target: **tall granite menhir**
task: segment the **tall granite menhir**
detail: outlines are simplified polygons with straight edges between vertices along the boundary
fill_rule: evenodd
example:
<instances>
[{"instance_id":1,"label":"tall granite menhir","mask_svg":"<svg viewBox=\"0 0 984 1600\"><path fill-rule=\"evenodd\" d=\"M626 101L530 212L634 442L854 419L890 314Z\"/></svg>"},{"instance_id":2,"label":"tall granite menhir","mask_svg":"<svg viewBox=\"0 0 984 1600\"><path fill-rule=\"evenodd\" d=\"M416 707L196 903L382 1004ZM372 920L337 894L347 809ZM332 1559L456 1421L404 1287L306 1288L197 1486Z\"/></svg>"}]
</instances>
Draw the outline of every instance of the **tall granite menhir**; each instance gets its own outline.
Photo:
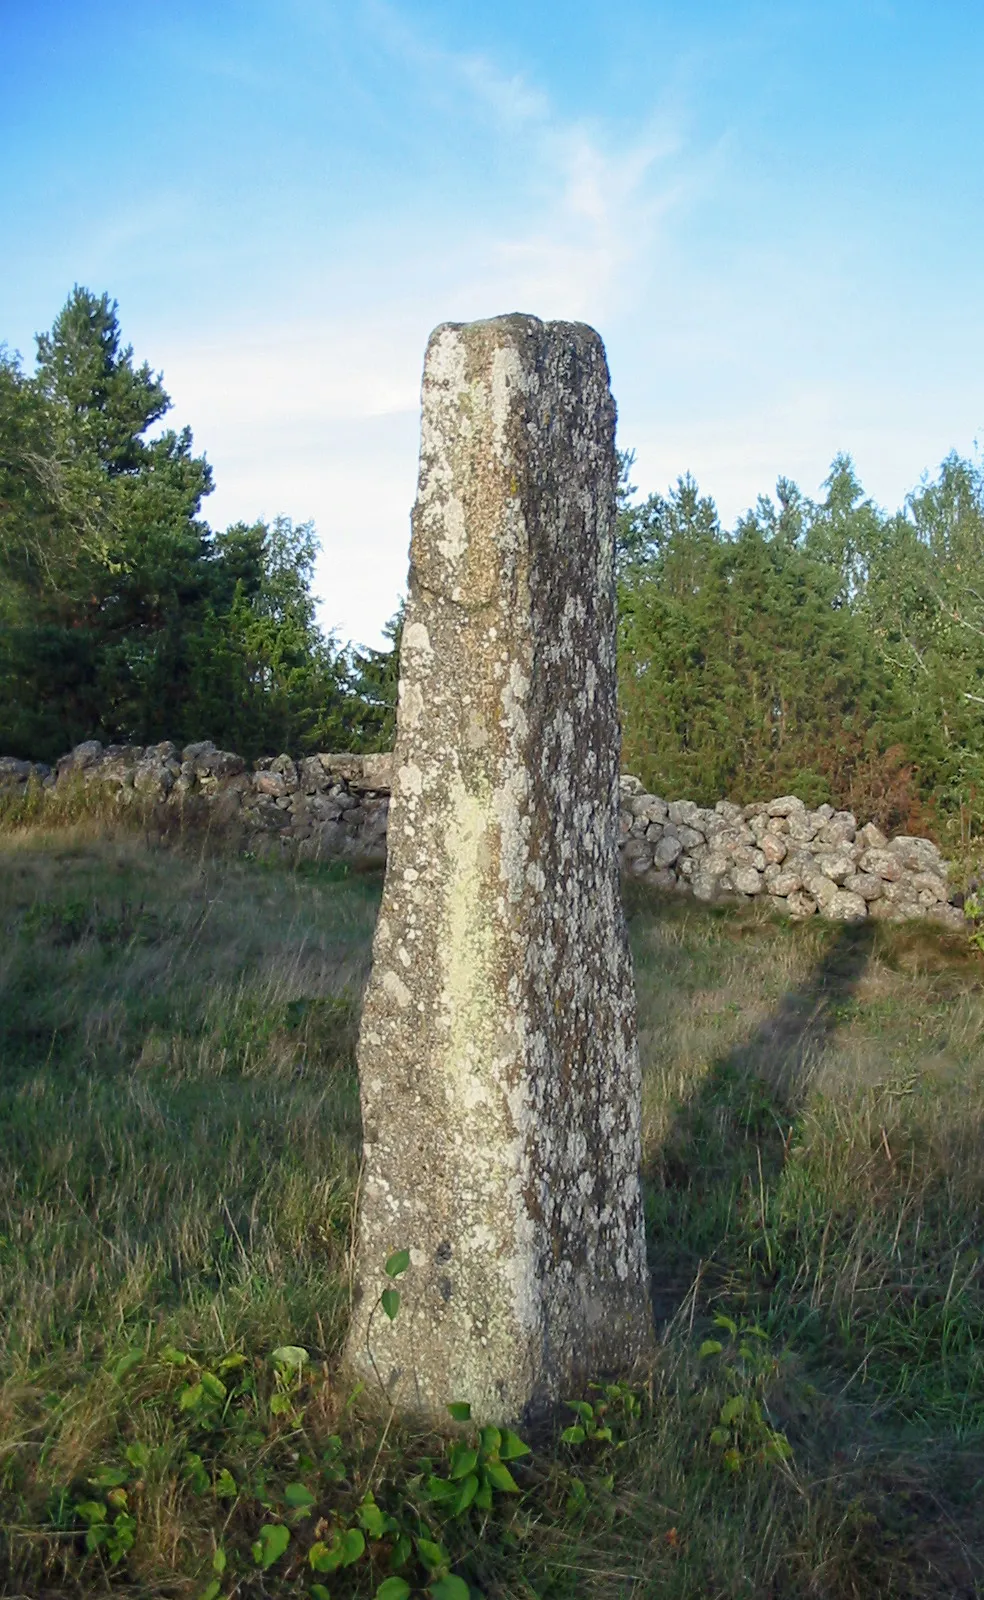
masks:
<instances>
[{"instance_id":1,"label":"tall granite menhir","mask_svg":"<svg viewBox=\"0 0 984 1600\"><path fill-rule=\"evenodd\" d=\"M648 1349L651 1325L639 1176L640 1092L632 980L618 887L617 842L619 747L616 707L613 547L615 414L603 345L591 328L515 315L467 325L444 324L431 336L425 361L419 487L413 522L386 880L358 1049L366 1158L360 1205L356 1308L348 1355L365 1370L375 1368L402 1410L442 1415L447 1401L468 1400L480 1421L517 1419L568 1395L580 1377L629 1365ZM399 1316L391 1323L378 1306L385 1257L401 1247L411 1251Z\"/></svg>"}]
</instances>

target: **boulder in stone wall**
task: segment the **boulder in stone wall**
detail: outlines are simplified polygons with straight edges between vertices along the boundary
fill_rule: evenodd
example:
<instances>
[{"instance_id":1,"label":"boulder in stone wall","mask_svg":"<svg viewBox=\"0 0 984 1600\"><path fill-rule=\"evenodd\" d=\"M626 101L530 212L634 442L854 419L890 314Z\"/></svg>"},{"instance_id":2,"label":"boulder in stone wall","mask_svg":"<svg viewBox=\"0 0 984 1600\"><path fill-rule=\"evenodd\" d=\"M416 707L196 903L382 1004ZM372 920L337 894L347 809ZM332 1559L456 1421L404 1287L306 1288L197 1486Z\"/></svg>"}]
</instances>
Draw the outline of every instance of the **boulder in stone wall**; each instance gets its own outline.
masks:
<instances>
[{"instance_id":1,"label":"boulder in stone wall","mask_svg":"<svg viewBox=\"0 0 984 1600\"><path fill-rule=\"evenodd\" d=\"M856 829L853 823L835 818L820 828L816 837L823 845L831 847L852 843L855 839Z\"/></svg>"},{"instance_id":2,"label":"boulder in stone wall","mask_svg":"<svg viewBox=\"0 0 984 1600\"><path fill-rule=\"evenodd\" d=\"M685 854L678 859L675 869L679 877L688 882L692 879L696 864L692 856Z\"/></svg>"},{"instance_id":3,"label":"boulder in stone wall","mask_svg":"<svg viewBox=\"0 0 984 1600\"><path fill-rule=\"evenodd\" d=\"M714 809L716 814L723 818L728 824L740 824L743 820L743 808L732 802L723 800L716 803Z\"/></svg>"},{"instance_id":4,"label":"boulder in stone wall","mask_svg":"<svg viewBox=\"0 0 984 1600\"><path fill-rule=\"evenodd\" d=\"M265 796L252 797L248 808L244 808L244 822L251 828L264 832L279 832L289 828L291 819L289 813L279 808L275 800Z\"/></svg>"},{"instance_id":5,"label":"boulder in stone wall","mask_svg":"<svg viewBox=\"0 0 984 1600\"><path fill-rule=\"evenodd\" d=\"M634 795L629 798L627 806L628 810L635 819L644 821L648 824L656 822L661 823L667 819L668 809L667 804L657 797L648 795Z\"/></svg>"},{"instance_id":6,"label":"boulder in stone wall","mask_svg":"<svg viewBox=\"0 0 984 1600\"><path fill-rule=\"evenodd\" d=\"M629 811L622 809L619 813L619 837L623 841L630 836L635 820Z\"/></svg>"},{"instance_id":7,"label":"boulder in stone wall","mask_svg":"<svg viewBox=\"0 0 984 1600\"><path fill-rule=\"evenodd\" d=\"M664 892L675 891L678 886L675 874L669 868L660 868L653 866L647 870L641 879L650 887Z\"/></svg>"},{"instance_id":8,"label":"boulder in stone wall","mask_svg":"<svg viewBox=\"0 0 984 1600\"><path fill-rule=\"evenodd\" d=\"M909 901L916 902L916 893L913 889L909 875L903 873L898 880L883 880L883 889L881 898L888 903L895 905Z\"/></svg>"},{"instance_id":9,"label":"boulder in stone wall","mask_svg":"<svg viewBox=\"0 0 984 1600\"><path fill-rule=\"evenodd\" d=\"M287 797L287 785L284 776L280 773L267 770L256 772L253 778L253 789L257 794L274 798Z\"/></svg>"},{"instance_id":10,"label":"boulder in stone wall","mask_svg":"<svg viewBox=\"0 0 984 1600\"><path fill-rule=\"evenodd\" d=\"M949 897L949 890L945 879L937 873L929 871L920 871L913 874L911 880L911 886L916 892L921 904L926 905L938 902L946 902Z\"/></svg>"},{"instance_id":11,"label":"boulder in stone wall","mask_svg":"<svg viewBox=\"0 0 984 1600\"><path fill-rule=\"evenodd\" d=\"M239 774L246 770L243 758L232 752L218 750L214 746L193 759L196 776L205 782L205 786L213 788L216 783Z\"/></svg>"},{"instance_id":12,"label":"boulder in stone wall","mask_svg":"<svg viewBox=\"0 0 984 1600\"><path fill-rule=\"evenodd\" d=\"M730 875L733 885L738 892L753 896L762 893L765 886L761 872L752 866L739 866L732 867Z\"/></svg>"},{"instance_id":13,"label":"boulder in stone wall","mask_svg":"<svg viewBox=\"0 0 984 1600\"><path fill-rule=\"evenodd\" d=\"M888 850L868 849L860 856L858 864L863 872L870 873L887 881L896 882L903 877L903 864L896 854Z\"/></svg>"},{"instance_id":14,"label":"boulder in stone wall","mask_svg":"<svg viewBox=\"0 0 984 1600\"><path fill-rule=\"evenodd\" d=\"M756 844L760 844L762 838L769 831L771 819L762 811L758 811L748 819L747 824L753 835Z\"/></svg>"},{"instance_id":15,"label":"boulder in stone wall","mask_svg":"<svg viewBox=\"0 0 984 1600\"><path fill-rule=\"evenodd\" d=\"M190 744L184 747L181 752L181 759L182 763L188 762L193 763L210 752L215 751L216 747L213 741L206 740Z\"/></svg>"},{"instance_id":16,"label":"boulder in stone wall","mask_svg":"<svg viewBox=\"0 0 984 1600\"><path fill-rule=\"evenodd\" d=\"M357 780L354 786L381 794L389 794L392 788L393 774L393 753L376 753L362 756L362 769L361 780Z\"/></svg>"},{"instance_id":17,"label":"boulder in stone wall","mask_svg":"<svg viewBox=\"0 0 984 1600\"><path fill-rule=\"evenodd\" d=\"M959 907L947 904L936 904L926 910L926 920L930 921L959 932L967 930L968 926L967 920L963 912Z\"/></svg>"},{"instance_id":18,"label":"boulder in stone wall","mask_svg":"<svg viewBox=\"0 0 984 1600\"><path fill-rule=\"evenodd\" d=\"M334 798L322 793L307 796L307 803L309 814L318 824L337 821L343 814L342 809Z\"/></svg>"},{"instance_id":19,"label":"boulder in stone wall","mask_svg":"<svg viewBox=\"0 0 984 1600\"><path fill-rule=\"evenodd\" d=\"M888 851L896 858L905 869L913 872L930 871L940 873L941 859L938 847L928 839L901 835L892 839L887 846Z\"/></svg>"},{"instance_id":20,"label":"boulder in stone wall","mask_svg":"<svg viewBox=\"0 0 984 1600\"><path fill-rule=\"evenodd\" d=\"M59 759L56 765L56 772L59 780L68 774L88 770L97 764L103 753L102 743L97 740L88 740L80 743L70 752Z\"/></svg>"},{"instance_id":21,"label":"boulder in stone wall","mask_svg":"<svg viewBox=\"0 0 984 1600\"><path fill-rule=\"evenodd\" d=\"M805 813L806 809L805 803L797 797L792 795L786 795L778 798L769 803L766 809L769 818L787 818L794 814Z\"/></svg>"},{"instance_id":22,"label":"boulder in stone wall","mask_svg":"<svg viewBox=\"0 0 984 1600\"><path fill-rule=\"evenodd\" d=\"M759 873L763 872L767 864L764 853L759 849L751 845L740 844L731 848L729 853L734 866L741 869L753 869Z\"/></svg>"},{"instance_id":23,"label":"boulder in stone wall","mask_svg":"<svg viewBox=\"0 0 984 1600\"><path fill-rule=\"evenodd\" d=\"M155 760L143 760L137 765L132 774L132 784L135 791L149 798L164 799L175 786L175 775L170 764Z\"/></svg>"},{"instance_id":24,"label":"boulder in stone wall","mask_svg":"<svg viewBox=\"0 0 984 1600\"><path fill-rule=\"evenodd\" d=\"M802 879L800 874L785 870L781 867L776 870L775 876L770 877L768 868L763 877L770 894L781 897L785 899L799 891L802 887Z\"/></svg>"},{"instance_id":25,"label":"boulder in stone wall","mask_svg":"<svg viewBox=\"0 0 984 1600\"><path fill-rule=\"evenodd\" d=\"M826 850L816 854L815 861L817 869L834 882L840 886L854 870L854 860L849 851L840 850Z\"/></svg>"},{"instance_id":26,"label":"boulder in stone wall","mask_svg":"<svg viewBox=\"0 0 984 1600\"><path fill-rule=\"evenodd\" d=\"M133 789L133 768L123 760L112 757L108 759L104 756L100 761L84 771L84 781L88 784L96 784L107 787L115 786L119 789Z\"/></svg>"},{"instance_id":27,"label":"boulder in stone wall","mask_svg":"<svg viewBox=\"0 0 984 1600\"><path fill-rule=\"evenodd\" d=\"M797 843L804 844L812 841L821 825L813 819L811 813L804 812L792 812L787 817L789 837Z\"/></svg>"},{"instance_id":28,"label":"boulder in stone wall","mask_svg":"<svg viewBox=\"0 0 984 1600\"><path fill-rule=\"evenodd\" d=\"M645 786L639 778L628 774L622 774L619 779L619 790L623 796L634 796L646 794Z\"/></svg>"},{"instance_id":29,"label":"boulder in stone wall","mask_svg":"<svg viewBox=\"0 0 984 1600\"><path fill-rule=\"evenodd\" d=\"M787 903L789 914L794 920L804 920L818 913L818 902L803 889L790 893L787 899Z\"/></svg>"},{"instance_id":30,"label":"boulder in stone wall","mask_svg":"<svg viewBox=\"0 0 984 1600\"><path fill-rule=\"evenodd\" d=\"M232 779L218 789L212 802L211 813L213 825L220 829L230 827L238 820L242 809L243 789L243 775Z\"/></svg>"},{"instance_id":31,"label":"boulder in stone wall","mask_svg":"<svg viewBox=\"0 0 984 1600\"><path fill-rule=\"evenodd\" d=\"M712 877L719 877L730 869L732 862L730 855L725 851L718 849L715 845L711 845L700 855L699 866L702 873Z\"/></svg>"},{"instance_id":32,"label":"boulder in stone wall","mask_svg":"<svg viewBox=\"0 0 984 1600\"><path fill-rule=\"evenodd\" d=\"M719 831L715 838L715 845L720 848L730 850L745 846L754 847L755 843L754 835L748 826L743 822L739 824L730 824Z\"/></svg>"},{"instance_id":33,"label":"boulder in stone wall","mask_svg":"<svg viewBox=\"0 0 984 1600\"><path fill-rule=\"evenodd\" d=\"M893 905L882 897L866 903L868 919L872 921L883 921L892 922L902 920L897 914Z\"/></svg>"},{"instance_id":34,"label":"boulder in stone wall","mask_svg":"<svg viewBox=\"0 0 984 1600\"><path fill-rule=\"evenodd\" d=\"M321 762L317 756L310 756L302 759L298 764L298 779L300 789L307 794L317 794L326 790L328 786L328 780Z\"/></svg>"},{"instance_id":35,"label":"boulder in stone wall","mask_svg":"<svg viewBox=\"0 0 984 1600\"><path fill-rule=\"evenodd\" d=\"M813 869L802 873L803 889L816 900L821 912L825 914L827 906L840 891L835 881L820 871L814 865Z\"/></svg>"},{"instance_id":36,"label":"boulder in stone wall","mask_svg":"<svg viewBox=\"0 0 984 1600\"><path fill-rule=\"evenodd\" d=\"M676 828L676 835L686 850L701 846L705 843L705 837L702 831L681 822Z\"/></svg>"},{"instance_id":37,"label":"boulder in stone wall","mask_svg":"<svg viewBox=\"0 0 984 1600\"><path fill-rule=\"evenodd\" d=\"M646 825L645 832L645 836L647 840L654 844L663 836L664 830L664 824L660 822L652 822Z\"/></svg>"},{"instance_id":38,"label":"boulder in stone wall","mask_svg":"<svg viewBox=\"0 0 984 1600\"><path fill-rule=\"evenodd\" d=\"M346 860L357 872L372 871L385 867L387 855L385 841L366 839L359 833L353 834L346 828L340 852L341 859Z\"/></svg>"},{"instance_id":39,"label":"boulder in stone wall","mask_svg":"<svg viewBox=\"0 0 984 1600\"><path fill-rule=\"evenodd\" d=\"M692 828L699 829L701 817L700 809L694 802L686 801L674 801L669 803L668 808L669 820L676 825L682 825Z\"/></svg>"},{"instance_id":40,"label":"boulder in stone wall","mask_svg":"<svg viewBox=\"0 0 984 1600\"><path fill-rule=\"evenodd\" d=\"M349 752L331 753L319 753L317 757L332 783L349 783L361 779L363 768L363 757Z\"/></svg>"},{"instance_id":41,"label":"boulder in stone wall","mask_svg":"<svg viewBox=\"0 0 984 1600\"><path fill-rule=\"evenodd\" d=\"M299 786L299 776L297 766L291 757L284 753L276 757L272 762L269 770L282 776L288 795L296 792Z\"/></svg>"},{"instance_id":42,"label":"boulder in stone wall","mask_svg":"<svg viewBox=\"0 0 984 1600\"><path fill-rule=\"evenodd\" d=\"M710 873L705 871L701 863L694 872L691 879L691 886L694 897L705 903L711 903L717 898L720 892L722 874Z\"/></svg>"},{"instance_id":43,"label":"boulder in stone wall","mask_svg":"<svg viewBox=\"0 0 984 1600\"><path fill-rule=\"evenodd\" d=\"M863 920L867 914L867 904L861 896L839 889L822 907L823 916L829 920L851 922Z\"/></svg>"},{"instance_id":44,"label":"boulder in stone wall","mask_svg":"<svg viewBox=\"0 0 984 1600\"><path fill-rule=\"evenodd\" d=\"M32 774L32 762L10 757L0 757L0 785L26 784Z\"/></svg>"},{"instance_id":45,"label":"boulder in stone wall","mask_svg":"<svg viewBox=\"0 0 984 1600\"><path fill-rule=\"evenodd\" d=\"M869 918L894 922L925 920L927 916L927 909L919 904L916 899L909 897L890 900L883 897L868 904Z\"/></svg>"},{"instance_id":46,"label":"boulder in stone wall","mask_svg":"<svg viewBox=\"0 0 984 1600\"><path fill-rule=\"evenodd\" d=\"M113 744L106 747L98 764L101 772L115 776L131 771L141 761L149 758L154 760L153 749L146 751L142 746Z\"/></svg>"},{"instance_id":47,"label":"boulder in stone wall","mask_svg":"<svg viewBox=\"0 0 984 1600\"><path fill-rule=\"evenodd\" d=\"M883 895L884 881L877 875L865 872L853 872L844 879L843 887L847 892L858 895L867 902L874 901Z\"/></svg>"},{"instance_id":48,"label":"boulder in stone wall","mask_svg":"<svg viewBox=\"0 0 984 1600\"><path fill-rule=\"evenodd\" d=\"M888 843L887 836L873 823L869 822L857 831L857 839L865 849L884 849Z\"/></svg>"},{"instance_id":49,"label":"boulder in stone wall","mask_svg":"<svg viewBox=\"0 0 984 1600\"><path fill-rule=\"evenodd\" d=\"M679 839L669 834L665 834L657 843L652 853L655 864L659 867L668 867L675 863L683 851L683 845Z\"/></svg>"},{"instance_id":50,"label":"boulder in stone wall","mask_svg":"<svg viewBox=\"0 0 984 1600\"><path fill-rule=\"evenodd\" d=\"M781 863L788 853L788 846L786 840L770 829L762 834L759 840L759 847L765 859L767 865L775 865Z\"/></svg>"},{"instance_id":51,"label":"boulder in stone wall","mask_svg":"<svg viewBox=\"0 0 984 1600\"><path fill-rule=\"evenodd\" d=\"M380 796L374 799L367 798L364 803L364 816L360 830L363 841L368 845L378 845L385 840L388 829L389 802L386 797Z\"/></svg>"},{"instance_id":52,"label":"boulder in stone wall","mask_svg":"<svg viewBox=\"0 0 984 1600\"><path fill-rule=\"evenodd\" d=\"M337 860L343 855L346 838L345 831L337 821L314 822L307 837L299 842L297 848L297 859L302 860L322 862Z\"/></svg>"},{"instance_id":53,"label":"boulder in stone wall","mask_svg":"<svg viewBox=\"0 0 984 1600\"><path fill-rule=\"evenodd\" d=\"M172 804L176 806L183 804L185 799L195 793L197 789L197 780L195 775L193 763L183 761L174 782L169 799Z\"/></svg>"}]
</instances>

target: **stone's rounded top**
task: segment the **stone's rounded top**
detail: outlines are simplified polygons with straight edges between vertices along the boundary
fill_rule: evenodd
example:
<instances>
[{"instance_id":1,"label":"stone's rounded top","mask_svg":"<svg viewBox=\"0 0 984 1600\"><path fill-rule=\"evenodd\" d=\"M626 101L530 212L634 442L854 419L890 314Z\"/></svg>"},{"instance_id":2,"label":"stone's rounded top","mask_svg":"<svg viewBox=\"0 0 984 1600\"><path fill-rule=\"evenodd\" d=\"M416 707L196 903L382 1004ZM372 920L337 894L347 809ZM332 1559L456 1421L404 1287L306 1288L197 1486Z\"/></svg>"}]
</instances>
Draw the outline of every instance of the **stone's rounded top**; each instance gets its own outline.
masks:
<instances>
[{"instance_id":1,"label":"stone's rounded top","mask_svg":"<svg viewBox=\"0 0 984 1600\"><path fill-rule=\"evenodd\" d=\"M103 746L101 742L93 739L80 743L68 754L60 758L58 765L60 771L67 768L84 769L92 766L97 763L103 753Z\"/></svg>"},{"instance_id":2,"label":"stone's rounded top","mask_svg":"<svg viewBox=\"0 0 984 1600\"><path fill-rule=\"evenodd\" d=\"M550 321L539 318L533 314L516 311L466 322L447 321L438 325L431 334L431 340L446 330L456 332L486 331L496 333L524 335L537 334L544 332L551 333L557 330L570 330L579 334L587 334L600 341L600 335L588 324L581 322L572 322L561 319Z\"/></svg>"},{"instance_id":3,"label":"stone's rounded top","mask_svg":"<svg viewBox=\"0 0 984 1600\"><path fill-rule=\"evenodd\" d=\"M607 359L603 341L599 333L587 323L560 320L546 321L528 313L514 312L470 322L443 322L433 330L428 341L428 355L451 335L467 346L487 349L508 346L519 348L535 343L541 346L546 342L563 345L586 352L590 350L603 360L607 376Z\"/></svg>"}]
</instances>

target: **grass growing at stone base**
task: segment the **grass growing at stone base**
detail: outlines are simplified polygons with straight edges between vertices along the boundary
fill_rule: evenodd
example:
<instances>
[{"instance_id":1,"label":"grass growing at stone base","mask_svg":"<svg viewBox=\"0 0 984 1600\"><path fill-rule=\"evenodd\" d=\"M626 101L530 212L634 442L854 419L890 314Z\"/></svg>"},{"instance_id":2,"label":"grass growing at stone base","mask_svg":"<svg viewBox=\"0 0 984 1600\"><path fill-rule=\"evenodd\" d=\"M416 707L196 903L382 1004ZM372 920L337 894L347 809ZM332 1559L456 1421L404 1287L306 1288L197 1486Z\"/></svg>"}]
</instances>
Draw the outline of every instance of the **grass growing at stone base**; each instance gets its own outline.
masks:
<instances>
[{"instance_id":1,"label":"grass growing at stone base","mask_svg":"<svg viewBox=\"0 0 984 1600\"><path fill-rule=\"evenodd\" d=\"M751 908L721 912L638 897L630 906L645 1077L645 1155L651 1259L662 1338L656 1369L610 1391L590 1390L510 1462L485 1512L435 1489L491 1443L448 1421L454 1438L412 1436L388 1423L373 1394L350 1395L335 1366L347 1319L350 1224L359 1162L353 1045L379 890L376 879L189 856L103 835L93 820L55 833L18 829L0 841L0 1594L31 1596L372 1596L387 1580L398 1539L411 1540L403 1577L414 1594L536 1597L973 1595L984 1592L984 1300L980 1238L984 1159L984 957L960 940L925 928L780 926Z\"/></svg>"}]
</instances>

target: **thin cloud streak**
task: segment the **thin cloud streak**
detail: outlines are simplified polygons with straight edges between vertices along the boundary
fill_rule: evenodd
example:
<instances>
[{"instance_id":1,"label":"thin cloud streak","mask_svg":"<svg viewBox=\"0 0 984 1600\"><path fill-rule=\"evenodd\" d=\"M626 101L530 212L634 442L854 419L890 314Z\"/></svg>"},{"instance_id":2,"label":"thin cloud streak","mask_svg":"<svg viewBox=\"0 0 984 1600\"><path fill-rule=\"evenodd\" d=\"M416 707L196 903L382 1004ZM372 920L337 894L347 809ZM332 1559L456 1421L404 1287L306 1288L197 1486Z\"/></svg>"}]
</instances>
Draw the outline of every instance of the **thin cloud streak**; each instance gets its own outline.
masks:
<instances>
[{"instance_id":1,"label":"thin cloud streak","mask_svg":"<svg viewBox=\"0 0 984 1600\"><path fill-rule=\"evenodd\" d=\"M419 72L454 79L478 116L490 117L507 144L516 219L505 234L474 214L435 230L431 222L414 228L410 215L386 219L378 239L366 228L359 254L374 264L368 283L335 271L330 301L345 314L331 314L313 284L294 319L256 331L239 323L211 330L206 342L172 339L159 354L180 415L191 420L215 467L218 489L205 509L214 523L285 511L296 518L314 516L323 548L316 576L326 623L364 642L376 642L405 582L409 514L415 474L420 371L426 339L434 323L529 309L539 315L596 321L626 312L629 300L621 279L639 270L685 185L676 169L683 141L663 118L654 118L622 146L604 143L597 128L555 115L547 96L518 77L504 77L488 59L427 49L395 22L391 10L375 5L389 48L398 48ZM365 444L359 448L352 428L362 422ZM368 426L380 417L393 419L390 429Z\"/></svg>"}]
</instances>

